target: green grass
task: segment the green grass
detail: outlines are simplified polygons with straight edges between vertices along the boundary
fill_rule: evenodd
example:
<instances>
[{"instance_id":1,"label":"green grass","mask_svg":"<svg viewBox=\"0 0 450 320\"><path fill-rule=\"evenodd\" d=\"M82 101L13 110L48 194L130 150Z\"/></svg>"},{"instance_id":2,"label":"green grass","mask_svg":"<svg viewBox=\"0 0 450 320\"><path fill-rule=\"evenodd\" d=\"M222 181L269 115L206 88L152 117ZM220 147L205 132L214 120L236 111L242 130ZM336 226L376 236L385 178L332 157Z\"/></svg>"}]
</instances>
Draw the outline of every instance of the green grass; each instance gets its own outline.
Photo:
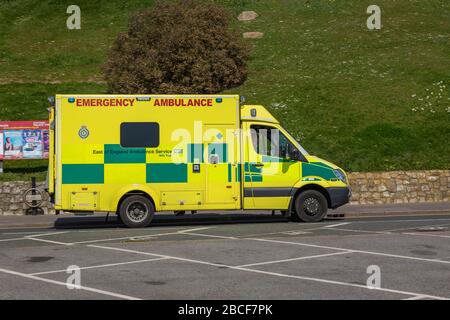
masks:
<instances>
[{"instance_id":1,"label":"green grass","mask_svg":"<svg viewBox=\"0 0 450 320\"><path fill-rule=\"evenodd\" d=\"M248 103L264 104L311 153L331 161L350 171L408 170L419 169L450 169L450 18L450 2L442 0L380 0L375 3L382 9L382 31L369 31L366 27L366 9L374 1L333 0L216 0L228 7L236 15L242 10L255 10L260 15L257 20L249 23L233 22L233 26L241 31L260 31L265 33L264 39L252 40L254 48L249 65L249 78L243 86L228 91L245 95ZM117 33L125 29L128 17L135 9L150 5L154 1L76 1L82 12L82 30L70 31L65 28L66 10L71 1L48 1L12 0L8 2L0 1L0 82L14 81L33 82L45 81L68 82L60 85L28 84L0 85L0 118L4 120L46 118L46 96L58 92L103 93L105 85L94 83L102 80L101 66L105 61L108 49ZM15 164L6 164L7 173L1 179L11 179L29 174L22 171L18 160ZM34 161L26 165L29 171L43 166Z\"/></svg>"}]
</instances>

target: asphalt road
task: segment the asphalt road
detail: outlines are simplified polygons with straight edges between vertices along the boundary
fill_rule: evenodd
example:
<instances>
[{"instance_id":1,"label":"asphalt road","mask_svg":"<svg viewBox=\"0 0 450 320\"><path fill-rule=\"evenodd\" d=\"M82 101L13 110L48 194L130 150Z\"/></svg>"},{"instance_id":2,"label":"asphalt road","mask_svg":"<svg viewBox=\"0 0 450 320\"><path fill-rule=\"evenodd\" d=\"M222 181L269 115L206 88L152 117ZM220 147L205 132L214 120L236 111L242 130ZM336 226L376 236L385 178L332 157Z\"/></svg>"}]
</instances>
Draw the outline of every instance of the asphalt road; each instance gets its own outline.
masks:
<instances>
[{"instance_id":1,"label":"asphalt road","mask_svg":"<svg viewBox=\"0 0 450 320\"><path fill-rule=\"evenodd\" d=\"M126 229L112 219L105 223L104 217L58 218L55 228L18 228L0 229L0 299L450 299L450 215L341 219L312 224L293 223L279 216L238 215L227 217L197 215L193 217L160 216L151 227L143 229ZM66 273L69 266L80 267L81 280L79 289L67 289L66 281L73 273Z\"/></svg>"}]
</instances>

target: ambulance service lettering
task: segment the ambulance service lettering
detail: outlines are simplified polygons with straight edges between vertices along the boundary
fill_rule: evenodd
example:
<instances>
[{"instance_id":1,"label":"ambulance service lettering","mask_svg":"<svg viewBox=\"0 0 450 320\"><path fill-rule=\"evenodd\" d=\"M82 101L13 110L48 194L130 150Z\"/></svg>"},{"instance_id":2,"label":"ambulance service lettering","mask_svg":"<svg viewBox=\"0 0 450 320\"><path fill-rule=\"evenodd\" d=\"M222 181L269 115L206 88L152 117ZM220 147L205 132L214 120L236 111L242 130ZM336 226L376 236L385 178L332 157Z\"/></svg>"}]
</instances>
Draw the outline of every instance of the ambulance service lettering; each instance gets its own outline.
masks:
<instances>
[{"instance_id":1,"label":"ambulance service lettering","mask_svg":"<svg viewBox=\"0 0 450 320\"><path fill-rule=\"evenodd\" d=\"M211 107L213 104L213 99L179 99L164 98L160 99L155 99L154 106L171 107L175 106L176 107Z\"/></svg>"},{"instance_id":2,"label":"ambulance service lettering","mask_svg":"<svg viewBox=\"0 0 450 320\"><path fill-rule=\"evenodd\" d=\"M76 103L75 103L77 107L131 107L134 105L135 99L131 98L116 99L112 98L100 99L92 98L88 98L90 99L76 99Z\"/></svg>"}]
</instances>

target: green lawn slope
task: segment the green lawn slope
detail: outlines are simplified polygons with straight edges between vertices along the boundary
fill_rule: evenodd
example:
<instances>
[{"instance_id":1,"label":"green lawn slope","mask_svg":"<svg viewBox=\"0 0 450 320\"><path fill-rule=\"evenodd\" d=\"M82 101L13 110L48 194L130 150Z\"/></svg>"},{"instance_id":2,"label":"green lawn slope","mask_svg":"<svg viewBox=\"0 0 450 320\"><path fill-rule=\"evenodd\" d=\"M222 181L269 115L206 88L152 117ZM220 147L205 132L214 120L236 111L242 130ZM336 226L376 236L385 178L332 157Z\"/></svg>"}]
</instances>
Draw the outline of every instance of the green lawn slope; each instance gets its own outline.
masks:
<instances>
[{"instance_id":1,"label":"green lawn slope","mask_svg":"<svg viewBox=\"0 0 450 320\"><path fill-rule=\"evenodd\" d=\"M241 31L258 31L266 33L262 39L250 40L254 47L249 66L249 75L245 85L228 91L246 96L247 103L264 104L302 144L311 153L331 161L350 171L408 170L419 169L450 169L450 44L450 2L442 0L376 0L382 11L382 30L370 31L366 28L367 8L374 1L338 0L223 0L214 2L226 5L235 17L243 10L254 10L260 15L254 22L233 21L233 27ZM76 2L81 8L82 30L66 30L66 9L73 1L0 0L0 120L10 120L46 118L46 97L56 93L103 93L106 89L101 71L108 49L118 33L126 28L128 16L136 9L152 5L153 1L94 1L80 0ZM45 161L11 161L4 164L6 172L0 179L27 179L32 175L44 178Z\"/></svg>"}]
</instances>

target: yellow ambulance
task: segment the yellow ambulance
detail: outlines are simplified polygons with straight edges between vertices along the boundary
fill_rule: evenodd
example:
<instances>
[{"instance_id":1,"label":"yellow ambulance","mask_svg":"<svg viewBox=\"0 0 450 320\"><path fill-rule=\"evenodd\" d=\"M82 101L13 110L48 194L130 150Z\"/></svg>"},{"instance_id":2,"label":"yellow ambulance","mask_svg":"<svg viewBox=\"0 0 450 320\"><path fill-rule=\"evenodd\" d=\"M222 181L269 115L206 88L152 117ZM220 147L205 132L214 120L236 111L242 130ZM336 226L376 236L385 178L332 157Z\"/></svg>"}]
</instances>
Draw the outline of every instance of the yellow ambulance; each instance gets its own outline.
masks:
<instances>
[{"instance_id":1,"label":"yellow ambulance","mask_svg":"<svg viewBox=\"0 0 450 320\"><path fill-rule=\"evenodd\" d=\"M314 222L322 220L325 216L328 208L336 208L348 202L351 193L345 172L334 164L308 154L302 147L262 105L242 105L238 95L73 95L61 94L54 97L50 111L50 145L48 189L57 212L115 212L127 227L144 227L150 224L155 213L160 211L241 210L278 210L301 221Z\"/></svg>"}]
</instances>

